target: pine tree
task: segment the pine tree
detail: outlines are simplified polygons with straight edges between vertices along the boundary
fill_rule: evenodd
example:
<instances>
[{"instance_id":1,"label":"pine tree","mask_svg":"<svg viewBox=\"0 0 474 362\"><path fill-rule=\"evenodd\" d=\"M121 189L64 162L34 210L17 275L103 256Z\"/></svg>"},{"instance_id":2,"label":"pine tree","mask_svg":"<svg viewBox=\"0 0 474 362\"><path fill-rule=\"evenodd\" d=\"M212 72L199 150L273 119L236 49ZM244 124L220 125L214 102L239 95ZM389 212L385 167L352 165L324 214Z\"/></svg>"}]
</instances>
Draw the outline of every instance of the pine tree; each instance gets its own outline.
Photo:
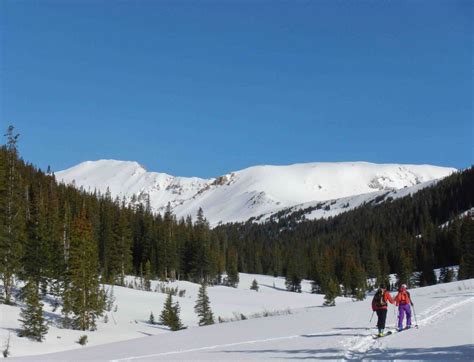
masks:
<instances>
[{"instance_id":1,"label":"pine tree","mask_svg":"<svg viewBox=\"0 0 474 362\"><path fill-rule=\"evenodd\" d=\"M340 289L339 285L336 280L332 279L330 279L328 284L326 293L324 298L324 302L323 305L326 306L335 306L335 301L336 297L340 295Z\"/></svg>"},{"instance_id":2,"label":"pine tree","mask_svg":"<svg viewBox=\"0 0 474 362\"><path fill-rule=\"evenodd\" d=\"M193 237L195 245L194 270L195 268L194 277L201 282L203 281L207 283L211 278L210 272L211 268L210 243L210 235L209 224L207 220L204 216L202 208L199 208L197 215L197 219L195 224L194 229Z\"/></svg>"},{"instance_id":3,"label":"pine tree","mask_svg":"<svg viewBox=\"0 0 474 362\"><path fill-rule=\"evenodd\" d=\"M206 284L202 283L199 290L198 295L194 309L196 313L199 317L199 326L209 325L214 324L214 319L213 314L211 310L209 297L208 297Z\"/></svg>"},{"instance_id":4,"label":"pine tree","mask_svg":"<svg viewBox=\"0 0 474 362\"><path fill-rule=\"evenodd\" d=\"M64 303L63 312L67 318L69 313L73 313L73 328L83 330L91 330L95 329L95 319L103 314L105 307L104 291L100 290L98 268L99 270L97 249L93 234L92 226L85 215L84 211L81 211L80 215L74 219L68 262L68 278L69 282L64 291Z\"/></svg>"},{"instance_id":5,"label":"pine tree","mask_svg":"<svg viewBox=\"0 0 474 362\"><path fill-rule=\"evenodd\" d=\"M163 309L160 315L159 322L159 324L167 326L170 326L172 318L173 308L172 296L169 292L168 295L163 307Z\"/></svg>"},{"instance_id":6,"label":"pine tree","mask_svg":"<svg viewBox=\"0 0 474 362\"><path fill-rule=\"evenodd\" d=\"M172 295L173 294L169 293L160 316L159 320L161 325L169 326L171 330L176 331L184 328L179 316L180 310L179 303L173 304Z\"/></svg>"},{"instance_id":7,"label":"pine tree","mask_svg":"<svg viewBox=\"0 0 474 362\"><path fill-rule=\"evenodd\" d=\"M20 266L20 261L25 235L25 227L24 208L22 196L22 188L18 166L18 156L17 145L19 134L14 134L14 126L9 126L5 135L7 138L7 143L6 147L2 149L2 156L0 159L0 228L0 272L3 282L4 300L5 304L10 304L13 290L13 276L18 273Z\"/></svg>"},{"instance_id":8,"label":"pine tree","mask_svg":"<svg viewBox=\"0 0 474 362\"><path fill-rule=\"evenodd\" d=\"M462 255L459 268L458 275L458 280L465 279L474 278L474 220L470 217L466 217L461 228L461 233Z\"/></svg>"},{"instance_id":9,"label":"pine tree","mask_svg":"<svg viewBox=\"0 0 474 362\"><path fill-rule=\"evenodd\" d=\"M151 289L151 264L149 260L145 263L145 268L143 276L143 287L145 291L150 291Z\"/></svg>"},{"instance_id":10,"label":"pine tree","mask_svg":"<svg viewBox=\"0 0 474 362\"><path fill-rule=\"evenodd\" d=\"M128 219L127 218L125 204L122 203L119 217L117 219L114 225L113 232L113 247L111 265L112 272L116 277L116 282L120 285L124 285L125 277L126 273L130 272L131 268L131 255L132 237Z\"/></svg>"},{"instance_id":11,"label":"pine tree","mask_svg":"<svg viewBox=\"0 0 474 362\"><path fill-rule=\"evenodd\" d=\"M239 282L239 275L237 267L237 254L234 248L229 248L227 256L227 285L236 288Z\"/></svg>"},{"instance_id":12,"label":"pine tree","mask_svg":"<svg viewBox=\"0 0 474 362\"><path fill-rule=\"evenodd\" d=\"M28 219L27 225L28 231L28 237L25 243L24 254L22 260L23 267L22 278L26 280L32 280L38 285L45 282L46 274L45 267L46 269L48 259L46 243L47 237L46 208L40 185L29 188L29 205L27 217Z\"/></svg>"},{"instance_id":13,"label":"pine tree","mask_svg":"<svg viewBox=\"0 0 474 362\"><path fill-rule=\"evenodd\" d=\"M411 281L413 270L413 264L411 254L409 251L403 250L399 258L399 267L397 273L397 281L398 285L405 284L409 287L411 286Z\"/></svg>"},{"instance_id":14,"label":"pine tree","mask_svg":"<svg viewBox=\"0 0 474 362\"><path fill-rule=\"evenodd\" d=\"M48 327L43 316L43 303L40 301L37 284L30 279L25 286L24 291L26 305L22 309L20 315L21 319L19 320L22 324L22 328L20 335L31 339L40 342L43 340L48 331Z\"/></svg>"},{"instance_id":15,"label":"pine tree","mask_svg":"<svg viewBox=\"0 0 474 362\"><path fill-rule=\"evenodd\" d=\"M66 273L65 257L63 244L62 241L62 217L65 218L65 216L60 216L59 197L57 187L54 176L50 176L48 181L47 200L47 210L46 253L46 276L50 285L50 294L52 294L55 299L53 303L55 310L60 304L60 298L64 282L64 277Z\"/></svg>"},{"instance_id":16,"label":"pine tree","mask_svg":"<svg viewBox=\"0 0 474 362\"><path fill-rule=\"evenodd\" d=\"M288 291L301 293L301 283L302 279L301 274L301 267L298 262L298 255L293 252L289 259L285 281L285 286Z\"/></svg>"},{"instance_id":17,"label":"pine tree","mask_svg":"<svg viewBox=\"0 0 474 362\"><path fill-rule=\"evenodd\" d=\"M182 324L182 322L180 318L180 307L178 302L176 302L172 308L172 312L170 320L170 328L172 331L176 331L187 328Z\"/></svg>"}]
</instances>

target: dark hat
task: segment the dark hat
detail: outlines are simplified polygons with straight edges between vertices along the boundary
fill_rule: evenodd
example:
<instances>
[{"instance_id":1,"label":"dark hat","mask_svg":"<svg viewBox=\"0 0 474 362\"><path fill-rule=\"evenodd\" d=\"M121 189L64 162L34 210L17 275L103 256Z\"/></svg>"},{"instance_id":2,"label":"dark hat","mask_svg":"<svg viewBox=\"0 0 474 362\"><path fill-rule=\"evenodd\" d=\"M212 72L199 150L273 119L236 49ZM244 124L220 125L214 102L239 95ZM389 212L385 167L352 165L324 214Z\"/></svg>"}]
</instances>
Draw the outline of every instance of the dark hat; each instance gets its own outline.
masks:
<instances>
[{"instance_id":1,"label":"dark hat","mask_svg":"<svg viewBox=\"0 0 474 362\"><path fill-rule=\"evenodd\" d=\"M380 290L381 289L386 289L385 285L382 283L379 285Z\"/></svg>"}]
</instances>

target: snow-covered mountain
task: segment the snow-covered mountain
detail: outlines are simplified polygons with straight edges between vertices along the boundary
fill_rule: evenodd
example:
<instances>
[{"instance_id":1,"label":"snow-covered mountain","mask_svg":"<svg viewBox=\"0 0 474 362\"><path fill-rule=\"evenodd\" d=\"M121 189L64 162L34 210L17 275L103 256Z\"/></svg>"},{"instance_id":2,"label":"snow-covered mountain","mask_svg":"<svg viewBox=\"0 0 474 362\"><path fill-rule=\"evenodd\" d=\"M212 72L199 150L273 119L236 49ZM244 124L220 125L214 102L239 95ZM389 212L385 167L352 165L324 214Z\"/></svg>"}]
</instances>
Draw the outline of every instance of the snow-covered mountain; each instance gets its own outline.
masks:
<instances>
[{"instance_id":1,"label":"snow-covered mountain","mask_svg":"<svg viewBox=\"0 0 474 362\"><path fill-rule=\"evenodd\" d=\"M399 194L393 191L404 189L403 195L414 187L413 192L435 180L445 178L457 169L425 165L377 164L362 162L320 163L309 163L284 166L255 166L210 179L176 177L164 173L150 172L136 162L111 160L86 161L66 170L57 172L56 176L59 181L90 191L96 190L105 193L108 188L112 196L140 202L148 201L155 212L162 212L169 202L177 217L195 216L201 206L206 216L212 226L222 223L248 220L252 217L262 221L276 212L288 209L313 208L307 218L316 218L334 215L391 192L394 199ZM313 210L322 210L319 214Z\"/></svg>"}]
</instances>

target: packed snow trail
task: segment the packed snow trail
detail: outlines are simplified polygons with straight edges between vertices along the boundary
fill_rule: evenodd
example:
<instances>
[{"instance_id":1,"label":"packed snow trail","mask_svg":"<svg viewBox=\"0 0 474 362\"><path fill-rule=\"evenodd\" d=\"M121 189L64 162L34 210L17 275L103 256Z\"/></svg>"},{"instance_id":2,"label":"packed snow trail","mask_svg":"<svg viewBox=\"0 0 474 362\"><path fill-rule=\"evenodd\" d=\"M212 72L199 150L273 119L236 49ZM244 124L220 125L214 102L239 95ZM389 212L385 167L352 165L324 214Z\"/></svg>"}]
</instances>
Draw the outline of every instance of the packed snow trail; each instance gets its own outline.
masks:
<instances>
[{"instance_id":1,"label":"packed snow trail","mask_svg":"<svg viewBox=\"0 0 474 362\"><path fill-rule=\"evenodd\" d=\"M341 304L333 308L312 307L301 310L296 314L263 318L196 328L144 338L49 355L33 356L24 360L104 360L127 361L178 360L242 360L249 359L266 360L283 359L438 359L445 360L452 359L473 360L473 332L474 280L466 281L411 290L416 308L419 327L376 340L372 339L368 324L371 313L369 297L364 302L347 303ZM396 317L390 309L387 325L390 329L395 325Z\"/></svg>"},{"instance_id":2,"label":"packed snow trail","mask_svg":"<svg viewBox=\"0 0 474 362\"><path fill-rule=\"evenodd\" d=\"M436 321L445 318L450 314L460 309L465 306L469 306L472 313L472 306L474 303L474 293L470 293L471 297L457 302L455 297L448 297L440 301L422 312L421 318L418 318L418 328L414 324L411 329L400 332L396 332L394 327L392 335L386 337L388 338L393 338L397 333L401 333L404 335L420 328L425 328ZM373 339L371 335L361 338L356 338L352 341L352 345L349 345L347 350L346 357L348 359L356 358L357 359L363 358L369 351L375 347L379 348L388 342L380 339ZM414 314L412 320L414 323Z\"/></svg>"}]
</instances>

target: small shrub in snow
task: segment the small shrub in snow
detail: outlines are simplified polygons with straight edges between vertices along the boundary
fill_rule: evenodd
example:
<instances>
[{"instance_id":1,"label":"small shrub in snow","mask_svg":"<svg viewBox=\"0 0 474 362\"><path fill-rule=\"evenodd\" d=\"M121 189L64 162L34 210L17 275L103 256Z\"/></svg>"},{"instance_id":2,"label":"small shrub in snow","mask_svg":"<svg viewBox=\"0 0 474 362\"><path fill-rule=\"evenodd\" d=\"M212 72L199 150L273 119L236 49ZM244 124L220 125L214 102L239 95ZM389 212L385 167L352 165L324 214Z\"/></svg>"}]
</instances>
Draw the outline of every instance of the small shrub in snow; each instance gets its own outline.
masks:
<instances>
[{"instance_id":1,"label":"small shrub in snow","mask_svg":"<svg viewBox=\"0 0 474 362\"><path fill-rule=\"evenodd\" d=\"M156 323L155 318L153 312L151 312L149 318L148 323L154 325Z\"/></svg>"},{"instance_id":2,"label":"small shrub in snow","mask_svg":"<svg viewBox=\"0 0 474 362\"><path fill-rule=\"evenodd\" d=\"M106 309L108 312L112 311L114 303L116 299L114 295L114 290L113 286L108 290L110 291L104 291L106 299L105 306L106 304Z\"/></svg>"},{"instance_id":3,"label":"small shrub in snow","mask_svg":"<svg viewBox=\"0 0 474 362\"><path fill-rule=\"evenodd\" d=\"M10 353L9 349L10 347L10 334L9 332L8 337L4 345L4 348L2 352L4 358L5 358L9 357Z\"/></svg>"},{"instance_id":4,"label":"small shrub in snow","mask_svg":"<svg viewBox=\"0 0 474 362\"><path fill-rule=\"evenodd\" d=\"M178 287L169 287L163 282L161 282L157 287L160 292L160 293L167 294L171 294L172 296L176 296L179 294L179 290Z\"/></svg>"},{"instance_id":5,"label":"small shrub in snow","mask_svg":"<svg viewBox=\"0 0 474 362\"><path fill-rule=\"evenodd\" d=\"M182 289L184 290L180 290L178 293L179 298L180 297L184 297L186 292L186 290Z\"/></svg>"},{"instance_id":6,"label":"small shrub in snow","mask_svg":"<svg viewBox=\"0 0 474 362\"><path fill-rule=\"evenodd\" d=\"M258 292L259 288L258 284L256 280L257 279L254 279L250 288L252 290L254 290Z\"/></svg>"},{"instance_id":7,"label":"small shrub in snow","mask_svg":"<svg viewBox=\"0 0 474 362\"><path fill-rule=\"evenodd\" d=\"M87 344L88 343L88 339L87 335L82 335L77 342L79 344L83 346Z\"/></svg>"}]
</instances>

